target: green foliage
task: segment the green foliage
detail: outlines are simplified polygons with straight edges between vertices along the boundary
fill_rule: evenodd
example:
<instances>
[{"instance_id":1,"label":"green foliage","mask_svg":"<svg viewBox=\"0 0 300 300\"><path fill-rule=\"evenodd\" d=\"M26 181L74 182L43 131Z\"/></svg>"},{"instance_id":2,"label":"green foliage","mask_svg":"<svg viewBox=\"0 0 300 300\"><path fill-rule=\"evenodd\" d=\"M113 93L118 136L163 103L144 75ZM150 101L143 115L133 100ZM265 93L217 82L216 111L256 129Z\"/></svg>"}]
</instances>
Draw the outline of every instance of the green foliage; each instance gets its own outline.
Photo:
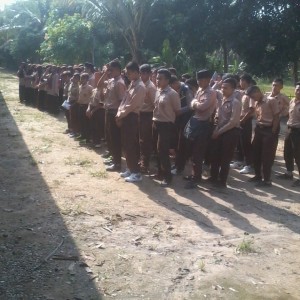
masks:
<instances>
[{"instance_id":1,"label":"green foliage","mask_svg":"<svg viewBox=\"0 0 300 300\"><path fill-rule=\"evenodd\" d=\"M174 60L172 51L170 45L170 43L168 39L166 39L165 41L164 39L162 50L162 57L161 55L162 60L166 65L168 67L172 66L173 60Z\"/></svg>"},{"instance_id":2,"label":"green foliage","mask_svg":"<svg viewBox=\"0 0 300 300\"><path fill-rule=\"evenodd\" d=\"M86 60L91 60L92 52L93 48L92 23L84 19L79 14L75 14L71 16L66 15L61 19L48 25L47 32L45 36L45 39L41 45L41 53L46 61L51 61L58 64L66 63L67 64L79 63Z\"/></svg>"}]
</instances>

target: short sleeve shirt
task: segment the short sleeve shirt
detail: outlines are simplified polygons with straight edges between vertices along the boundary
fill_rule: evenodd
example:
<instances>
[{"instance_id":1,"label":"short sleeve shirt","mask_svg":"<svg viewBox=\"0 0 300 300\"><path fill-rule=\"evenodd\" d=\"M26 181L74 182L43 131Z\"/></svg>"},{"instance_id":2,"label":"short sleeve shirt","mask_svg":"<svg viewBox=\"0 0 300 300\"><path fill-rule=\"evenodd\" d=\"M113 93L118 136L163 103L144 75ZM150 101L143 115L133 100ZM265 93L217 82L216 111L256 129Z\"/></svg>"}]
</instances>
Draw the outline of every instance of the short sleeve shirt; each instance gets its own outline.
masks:
<instances>
[{"instance_id":1,"label":"short sleeve shirt","mask_svg":"<svg viewBox=\"0 0 300 300\"><path fill-rule=\"evenodd\" d=\"M169 122L174 123L176 118L176 112L180 110L181 108L181 104L180 99L178 93L169 86L162 90L160 89L157 90L155 100L155 107L153 113L153 119L154 121L163 122Z\"/></svg>"}]
</instances>

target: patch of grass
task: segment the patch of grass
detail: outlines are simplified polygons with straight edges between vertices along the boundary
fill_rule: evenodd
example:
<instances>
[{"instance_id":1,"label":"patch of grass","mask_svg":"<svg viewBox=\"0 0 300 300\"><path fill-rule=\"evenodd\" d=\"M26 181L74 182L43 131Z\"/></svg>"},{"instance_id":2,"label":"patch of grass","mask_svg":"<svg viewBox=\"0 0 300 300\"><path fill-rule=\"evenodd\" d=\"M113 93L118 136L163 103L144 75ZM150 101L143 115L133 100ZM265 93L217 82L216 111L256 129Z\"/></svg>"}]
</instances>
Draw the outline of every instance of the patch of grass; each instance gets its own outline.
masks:
<instances>
[{"instance_id":1,"label":"patch of grass","mask_svg":"<svg viewBox=\"0 0 300 300\"><path fill-rule=\"evenodd\" d=\"M206 272L206 265L204 260L201 260L199 263L199 268L201 271L202 272Z\"/></svg>"},{"instance_id":2,"label":"patch of grass","mask_svg":"<svg viewBox=\"0 0 300 300\"><path fill-rule=\"evenodd\" d=\"M84 158L74 159L75 158L68 156L65 160L65 164L68 165L73 165L83 167L89 167L91 166L93 162L89 159L88 158Z\"/></svg>"},{"instance_id":3,"label":"patch of grass","mask_svg":"<svg viewBox=\"0 0 300 300\"><path fill-rule=\"evenodd\" d=\"M62 181L58 180L53 180L52 185L53 183L53 187L59 187L62 183Z\"/></svg>"},{"instance_id":4,"label":"patch of grass","mask_svg":"<svg viewBox=\"0 0 300 300\"><path fill-rule=\"evenodd\" d=\"M51 150L51 145L47 144L42 146L36 147L35 146L32 152L34 153L38 153L40 154L45 153L49 153L53 150Z\"/></svg>"},{"instance_id":5,"label":"patch of grass","mask_svg":"<svg viewBox=\"0 0 300 300\"><path fill-rule=\"evenodd\" d=\"M38 163L37 162L33 157L30 157L29 162L31 166L37 166Z\"/></svg>"},{"instance_id":6,"label":"patch of grass","mask_svg":"<svg viewBox=\"0 0 300 300\"><path fill-rule=\"evenodd\" d=\"M264 93L269 92L271 91L272 87L272 81L268 82L264 80L259 80L258 79L257 84L261 89ZM288 82L285 84L284 85L284 89L283 87L282 93L283 93L290 97L291 95L292 97L294 96L294 92L295 88L292 83Z\"/></svg>"},{"instance_id":7,"label":"patch of grass","mask_svg":"<svg viewBox=\"0 0 300 300\"><path fill-rule=\"evenodd\" d=\"M105 179L109 176L108 175L106 171L97 171L95 172L90 172L90 175L93 177L101 179Z\"/></svg>"},{"instance_id":8,"label":"patch of grass","mask_svg":"<svg viewBox=\"0 0 300 300\"><path fill-rule=\"evenodd\" d=\"M236 252L239 253L243 254L254 253L256 252L253 246L254 242L253 240L248 240L250 239L246 240L245 237L242 242L236 247Z\"/></svg>"}]
</instances>

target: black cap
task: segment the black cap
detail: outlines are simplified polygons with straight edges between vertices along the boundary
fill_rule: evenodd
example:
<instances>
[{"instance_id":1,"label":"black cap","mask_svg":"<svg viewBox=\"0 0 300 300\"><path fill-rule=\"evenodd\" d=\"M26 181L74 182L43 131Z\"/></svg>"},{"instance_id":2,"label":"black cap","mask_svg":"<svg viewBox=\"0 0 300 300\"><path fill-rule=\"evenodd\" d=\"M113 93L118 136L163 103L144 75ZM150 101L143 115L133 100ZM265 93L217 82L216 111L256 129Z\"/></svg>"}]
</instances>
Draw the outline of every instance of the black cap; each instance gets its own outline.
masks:
<instances>
[{"instance_id":1,"label":"black cap","mask_svg":"<svg viewBox=\"0 0 300 300\"><path fill-rule=\"evenodd\" d=\"M87 62L83 65L86 67L92 69L90 70L94 70L94 65L92 63L88 62Z\"/></svg>"},{"instance_id":2,"label":"black cap","mask_svg":"<svg viewBox=\"0 0 300 300\"><path fill-rule=\"evenodd\" d=\"M203 69L205 70L201 70L197 72L197 80L207 78L211 78L212 76L211 72L209 70Z\"/></svg>"}]
</instances>

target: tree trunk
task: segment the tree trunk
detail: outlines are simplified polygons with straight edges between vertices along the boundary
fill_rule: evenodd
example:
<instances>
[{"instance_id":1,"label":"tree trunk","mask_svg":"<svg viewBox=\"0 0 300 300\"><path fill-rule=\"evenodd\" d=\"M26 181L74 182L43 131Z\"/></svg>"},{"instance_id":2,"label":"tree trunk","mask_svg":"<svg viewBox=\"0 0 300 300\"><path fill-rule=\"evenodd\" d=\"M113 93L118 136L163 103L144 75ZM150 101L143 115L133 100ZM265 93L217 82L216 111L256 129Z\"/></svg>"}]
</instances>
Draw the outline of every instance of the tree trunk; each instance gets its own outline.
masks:
<instances>
[{"instance_id":1,"label":"tree trunk","mask_svg":"<svg viewBox=\"0 0 300 300\"><path fill-rule=\"evenodd\" d=\"M228 73L228 49L226 41L222 41L222 45L221 45L223 52L223 65L224 73Z\"/></svg>"},{"instance_id":2,"label":"tree trunk","mask_svg":"<svg viewBox=\"0 0 300 300\"><path fill-rule=\"evenodd\" d=\"M293 73L294 83L296 84L299 80L298 72L299 66L299 60L300 59L296 58L293 63Z\"/></svg>"}]
</instances>

